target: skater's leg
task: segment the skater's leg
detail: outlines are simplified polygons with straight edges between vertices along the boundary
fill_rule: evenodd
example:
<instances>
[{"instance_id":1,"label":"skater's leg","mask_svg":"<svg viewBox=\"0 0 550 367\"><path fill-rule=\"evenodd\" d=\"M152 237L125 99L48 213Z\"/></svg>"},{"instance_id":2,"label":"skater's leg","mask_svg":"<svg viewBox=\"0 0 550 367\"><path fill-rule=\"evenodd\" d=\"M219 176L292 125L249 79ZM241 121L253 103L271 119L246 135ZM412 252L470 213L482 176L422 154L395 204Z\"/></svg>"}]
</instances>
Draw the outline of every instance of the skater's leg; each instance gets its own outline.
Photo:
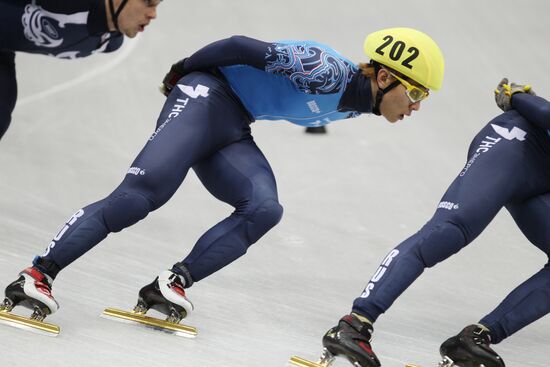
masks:
<instances>
[{"instance_id":1,"label":"skater's leg","mask_svg":"<svg viewBox=\"0 0 550 367\"><path fill-rule=\"evenodd\" d=\"M550 255L550 193L545 193L525 200L514 202L506 206L507 209L522 232L526 236L529 241L545 253Z\"/></svg>"},{"instance_id":2,"label":"skater's leg","mask_svg":"<svg viewBox=\"0 0 550 367\"><path fill-rule=\"evenodd\" d=\"M547 263L539 272L520 285L509 294L495 310L480 320L480 323L490 329L491 333L491 342L495 345L524 327L546 315L550 312L550 263Z\"/></svg>"},{"instance_id":3,"label":"skater's leg","mask_svg":"<svg viewBox=\"0 0 550 367\"><path fill-rule=\"evenodd\" d=\"M206 74L192 73L180 81L195 87L199 84L211 88L211 93L206 96L190 97L178 89L174 89L167 101L160 116L156 130L130 168L120 186L108 197L78 211L68 222L54 239L43 256L36 259L34 264L54 279L59 270L65 267L89 250L112 232L118 232L144 218L151 211L160 207L172 196L183 180L189 168L221 147L241 138L243 129L248 126L248 122L240 109L225 93L223 88L218 80ZM223 114L215 111L224 111Z\"/></svg>"},{"instance_id":4,"label":"skater's leg","mask_svg":"<svg viewBox=\"0 0 550 367\"><path fill-rule=\"evenodd\" d=\"M476 178L481 178L481 172L477 173L475 169L471 169L467 176L456 178L443 197L433 218L417 233L400 244L387 255L361 295L353 304L352 314L341 319L337 326L328 331L323 338L323 345L331 354L344 355L351 360L362 360L362 366L373 367L381 366L370 346L370 339L374 323L380 314L384 313L408 286L423 272L426 267L430 267L459 251L477 236L496 214L504 202L505 198L494 199L493 205L478 206L471 196L463 195L468 187L474 188ZM489 195L491 190L482 193Z\"/></svg>"},{"instance_id":5,"label":"skater's leg","mask_svg":"<svg viewBox=\"0 0 550 367\"><path fill-rule=\"evenodd\" d=\"M15 67L15 53L12 51L0 50L0 85L2 86L0 89L0 140L9 127L11 120L11 115L16 103L17 95L17 87Z\"/></svg>"},{"instance_id":6,"label":"skater's leg","mask_svg":"<svg viewBox=\"0 0 550 367\"><path fill-rule=\"evenodd\" d=\"M282 208L278 201L276 182L269 164L250 136L236 143L231 144L193 167L199 178L205 186L216 198L233 206L235 210L231 215L207 231L198 241L191 252L182 262L189 272L193 281L198 281L220 269L246 253L249 246L254 243L270 229L278 223L282 215Z\"/></svg>"},{"instance_id":7,"label":"skater's leg","mask_svg":"<svg viewBox=\"0 0 550 367\"><path fill-rule=\"evenodd\" d=\"M509 128L518 125L527 130L530 126L516 114L504 114L487 125L474 139L470 147L468 163L451 185L441 200L433 217L420 231L400 244L386 257L360 297L355 300L353 310L374 322L425 269L434 265L457 252L477 237L503 206L519 197L525 197L530 192L539 190L546 184L542 178L528 183L526 178L538 174L528 162L539 157L535 152L536 141L532 142L530 134L524 142L518 139L506 140L498 134L492 124Z\"/></svg>"},{"instance_id":8,"label":"skater's leg","mask_svg":"<svg viewBox=\"0 0 550 367\"><path fill-rule=\"evenodd\" d=\"M498 343L529 324L546 315L550 312L550 263L547 263L539 272L520 285L509 294L496 309L479 322L490 329L492 343ZM548 223L550 216L550 194L544 194L525 201L512 203L507 208L522 231L531 242L545 253L546 257L550 256L550 227Z\"/></svg>"},{"instance_id":9,"label":"skater's leg","mask_svg":"<svg viewBox=\"0 0 550 367\"><path fill-rule=\"evenodd\" d=\"M178 321L193 310L193 306L187 297L184 289L225 266L244 254L247 248L278 222L282 213L282 207L278 204L275 180L268 162L247 133L242 140L229 145L213 154L193 167L198 177L209 191L217 198L235 207L234 213L213 227L200 238L190 254L181 262L175 263L171 270L164 271L151 283L140 290L136 311L143 312L151 308L169 316L169 320ZM249 132L248 126L243 132Z\"/></svg>"},{"instance_id":10,"label":"skater's leg","mask_svg":"<svg viewBox=\"0 0 550 367\"><path fill-rule=\"evenodd\" d=\"M523 327L548 313L550 309L550 268L548 264L542 270L514 290L496 309L486 316L476 325L470 325L466 327L458 334L445 341L440 348L441 355L448 362L453 361L458 365L468 367L503 367L504 363L501 357L491 348L491 344L496 344ZM550 243L550 232L547 228L546 222L550 211L550 198L548 194L539 195L541 191L548 192L541 183L549 179L545 173L548 172L548 154L545 145L527 145L542 154L525 156L524 164L529 168L522 173L527 179L524 184L534 195L516 198L505 206L528 239L548 255ZM533 166L533 162L541 165L537 168Z\"/></svg>"}]
</instances>

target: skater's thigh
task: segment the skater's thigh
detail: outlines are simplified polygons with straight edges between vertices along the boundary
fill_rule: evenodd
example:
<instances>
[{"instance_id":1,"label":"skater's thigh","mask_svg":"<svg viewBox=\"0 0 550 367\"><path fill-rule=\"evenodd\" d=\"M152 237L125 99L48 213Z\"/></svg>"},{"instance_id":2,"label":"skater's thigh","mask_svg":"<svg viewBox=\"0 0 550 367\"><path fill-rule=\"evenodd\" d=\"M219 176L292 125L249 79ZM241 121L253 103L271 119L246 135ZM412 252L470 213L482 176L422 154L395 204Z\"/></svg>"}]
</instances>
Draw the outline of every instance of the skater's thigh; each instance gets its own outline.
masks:
<instances>
[{"instance_id":1,"label":"skater's thigh","mask_svg":"<svg viewBox=\"0 0 550 367\"><path fill-rule=\"evenodd\" d=\"M225 91L216 78L207 74L193 73L179 81L191 85L191 90L195 90L199 85L203 88L209 88L210 93L205 92L204 95L196 95L194 99L180 89L175 89L168 98L159 117L156 130L150 137L142 150L132 164L119 190L134 190L142 192L155 203L156 208L168 200L182 183L188 171L193 165L211 155L222 147L240 139L248 123L245 116L232 100L224 95Z\"/></svg>"},{"instance_id":2,"label":"skater's thigh","mask_svg":"<svg viewBox=\"0 0 550 367\"><path fill-rule=\"evenodd\" d=\"M10 125L12 112L15 106L17 95L17 86L15 70L15 53L11 51L0 50L0 130L0 139L4 134Z\"/></svg>"},{"instance_id":3,"label":"skater's thigh","mask_svg":"<svg viewBox=\"0 0 550 367\"><path fill-rule=\"evenodd\" d=\"M540 249L550 256L550 193L537 196L521 202L517 202L507 205L507 209L522 232L527 238L531 242Z\"/></svg>"},{"instance_id":4,"label":"skater's thigh","mask_svg":"<svg viewBox=\"0 0 550 367\"><path fill-rule=\"evenodd\" d=\"M543 165L536 164L546 159L546 164L550 164L550 158L541 156L538 148L541 139L547 139L541 136L541 132L533 129L528 122L515 113L501 115L490 122L477 134L470 145L468 159L466 164L443 196L436 212L435 219L454 223L462 227L469 242L479 234L502 208L512 202L523 200L550 189L550 181L543 173ZM519 131L519 129L527 135L517 133L519 138L510 138L510 131Z\"/></svg>"},{"instance_id":5,"label":"skater's thigh","mask_svg":"<svg viewBox=\"0 0 550 367\"><path fill-rule=\"evenodd\" d=\"M200 180L210 193L220 200L235 206L245 201L258 204L270 199L278 202L276 182L271 168L267 160L250 136L240 141L230 144L196 165L193 168Z\"/></svg>"}]
</instances>

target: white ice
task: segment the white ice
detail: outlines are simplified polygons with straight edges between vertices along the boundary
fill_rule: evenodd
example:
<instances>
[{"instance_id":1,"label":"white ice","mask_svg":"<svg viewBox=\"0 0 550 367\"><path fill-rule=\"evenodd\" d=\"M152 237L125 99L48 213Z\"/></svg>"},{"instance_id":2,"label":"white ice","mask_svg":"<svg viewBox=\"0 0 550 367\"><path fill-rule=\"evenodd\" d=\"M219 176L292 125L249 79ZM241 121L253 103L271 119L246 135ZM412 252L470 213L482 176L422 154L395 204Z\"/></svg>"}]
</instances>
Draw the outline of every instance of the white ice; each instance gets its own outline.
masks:
<instances>
[{"instance_id":1,"label":"white ice","mask_svg":"<svg viewBox=\"0 0 550 367\"><path fill-rule=\"evenodd\" d=\"M301 128L287 123L256 122L252 133L274 168L285 213L282 222L250 249L247 255L188 290L197 310L187 321L200 329L197 339L180 338L98 317L104 307L133 307L138 289L190 251L198 236L232 210L209 195L192 173L169 203L132 228L113 235L60 274L53 288L62 309L47 320L62 326L59 338L48 338L8 327L0 326L0 364L12 366L187 366L192 367L283 366L293 353L313 359L321 352L321 336L349 309L387 252L427 222L445 189L465 163L468 144L480 128L499 112L493 100L493 90L502 76L532 84L537 93L550 98L548 0L504 0L328 1L166 0L160 5L158 19L137 39L118 52L77 61L63 61L36 55L17 54L19 98L10 130L0 143L0 281L3 288L44 249L62 225L76 210L109 194L123 177L133 159L151 133L164 98L156 89L170 64L214 40L240 33L263 40L310 39L329 44L356 62L367 60L361 49L365 34L384 27L405 26L420 28L440 43L446 58L446 73L443 90L432 94L413 117L394 125L372 115L330 124L327 136L307 136ZM464 251L425 273L376 324L374 347L386 367L397 367L409 362L428 367L437 365L439 343L492 310L513 288L536 272L549 260L523 237L506 211L502 211L484 233ZM495 347L510 367L549 367L550 319L546 316Z\"/></svg>"}]
</instances>

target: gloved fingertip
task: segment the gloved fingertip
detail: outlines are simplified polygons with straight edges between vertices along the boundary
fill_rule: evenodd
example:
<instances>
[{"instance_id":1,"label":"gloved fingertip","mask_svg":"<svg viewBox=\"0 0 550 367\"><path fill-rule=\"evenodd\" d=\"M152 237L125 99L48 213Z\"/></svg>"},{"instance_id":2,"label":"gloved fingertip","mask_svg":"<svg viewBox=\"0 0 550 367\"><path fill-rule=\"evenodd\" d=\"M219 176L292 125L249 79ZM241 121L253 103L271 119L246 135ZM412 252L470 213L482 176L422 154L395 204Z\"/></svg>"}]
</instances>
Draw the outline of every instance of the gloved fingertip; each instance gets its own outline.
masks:
<instances>
[{"instance_id":1,"label":"gloved fingertip","mask_svg":"<svg viewBox=\"0 0 550 367\"><path fill-rule=\"evenodd\" d=\"M171 91L167 89L165 85L161 85L160 87L159 85L159 90L164 96L168 96L170 92Z\"/></svg>"}]
</instances>

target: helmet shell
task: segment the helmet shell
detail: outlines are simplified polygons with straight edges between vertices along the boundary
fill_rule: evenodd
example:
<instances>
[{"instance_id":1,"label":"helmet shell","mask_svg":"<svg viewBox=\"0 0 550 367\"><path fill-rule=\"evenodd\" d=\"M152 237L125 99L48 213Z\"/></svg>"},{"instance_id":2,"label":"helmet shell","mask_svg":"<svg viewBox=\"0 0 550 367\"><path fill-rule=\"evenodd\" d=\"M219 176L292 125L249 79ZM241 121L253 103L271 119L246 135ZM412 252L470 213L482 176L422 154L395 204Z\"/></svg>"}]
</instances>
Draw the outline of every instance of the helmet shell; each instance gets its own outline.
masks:
<instances>
[{"instance_id":1,"label":"helmet shell","mask_svg":"<svg viewBox=\"0 0 550 367\"><path fill-rule=\"evenodd\" d=\"M410 28L390 28L377 31L368 35L365 40L364 45L364 51L370 59L375 61L399 72L420 84L428 89L439 90L442 85L444 73L444 57L438 45L426 34L417 30Z\"/></svg>"}]
</instances>

